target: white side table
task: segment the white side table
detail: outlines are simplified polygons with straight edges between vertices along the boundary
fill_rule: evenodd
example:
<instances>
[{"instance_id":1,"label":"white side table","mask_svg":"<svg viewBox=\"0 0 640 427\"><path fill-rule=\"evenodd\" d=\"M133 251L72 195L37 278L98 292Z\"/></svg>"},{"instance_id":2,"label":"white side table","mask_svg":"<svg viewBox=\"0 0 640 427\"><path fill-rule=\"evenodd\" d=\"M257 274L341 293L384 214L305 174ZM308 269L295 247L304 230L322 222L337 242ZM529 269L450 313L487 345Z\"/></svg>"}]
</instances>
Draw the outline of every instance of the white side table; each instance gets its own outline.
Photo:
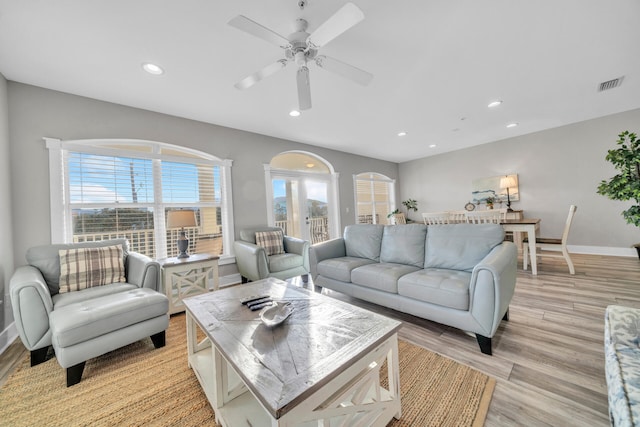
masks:
<instances>
[{"instance_id":1,"label":"white side table","mask_svg":"<svg viewBox=\"0 0 640 427\"><path fill-rule=\"evenodd\" d=\"M179 258L175 257L160 259L158 261L162 268L162 280L166 295L169 300L169 314L180 312L185 310L182 300L188 297L219 289L218 264L219 256L208 254L194 254L186 258Z\"/></svg>"}]
</instances>

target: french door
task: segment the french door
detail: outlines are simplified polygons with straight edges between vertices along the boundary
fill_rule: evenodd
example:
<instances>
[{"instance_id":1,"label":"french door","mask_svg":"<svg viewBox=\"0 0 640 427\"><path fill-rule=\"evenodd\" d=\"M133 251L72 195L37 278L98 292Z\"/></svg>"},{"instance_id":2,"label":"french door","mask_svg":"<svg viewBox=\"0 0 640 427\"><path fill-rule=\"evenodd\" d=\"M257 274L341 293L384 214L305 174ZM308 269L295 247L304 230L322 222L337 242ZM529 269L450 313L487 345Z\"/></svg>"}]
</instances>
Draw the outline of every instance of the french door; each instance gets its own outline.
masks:
<instances>
[{"instance_id":1,"label":"french door","mask_svg":"<svg viewBox=\"0 0 640 427\"><path fill-rule=\"evenodd\" d=\"M272 216L274 225L283 228L286 235L308 240L313 244L328 240L331 236L331 215L334 208L330 202L330 181L318 178L303 176L291 176L283 174L271 174L272 196Z\"/></svg>"}]
</instances>

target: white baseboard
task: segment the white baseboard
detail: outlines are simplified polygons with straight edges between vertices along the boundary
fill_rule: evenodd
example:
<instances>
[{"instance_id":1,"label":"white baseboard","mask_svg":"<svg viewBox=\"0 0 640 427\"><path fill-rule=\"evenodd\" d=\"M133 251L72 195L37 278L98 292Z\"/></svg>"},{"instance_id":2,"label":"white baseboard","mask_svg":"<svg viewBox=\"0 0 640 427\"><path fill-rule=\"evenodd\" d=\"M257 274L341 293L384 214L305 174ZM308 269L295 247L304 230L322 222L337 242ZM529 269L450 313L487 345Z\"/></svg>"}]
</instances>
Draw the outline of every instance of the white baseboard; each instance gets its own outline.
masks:
<instances>
[{"instance_id":1,"label":"white baseboard","mask_svg":"<svg viewBox=\"0 0 640 427\"><path fill-rule=\"evenodd\" d=\"M12 344L14 340L18 337L17 328L16 330L15 322L13 322L6 328L0 332L0 355L4 352L8 346Z\"/></svg>"},{"instance_id":2,"label":"white baseboard","mask_svg":"<svg viewBox=\"0 0 640 427\"><path fill-rule=\"evenodd\" d=\"M637 252L634 248L612 247L586 246L576 245L567 245L568 251L571 253L582 254L603 255L608 256L631 257L638 257Z\"/></svg>"},{"instance_id":3,"label":"white baseboard","mask_svg":"<svg viewBox=\"0 0 640 427\"><path fill-rule=\"evenodd\" d=\"M219 277L220 287L223 287L228 286L234 284L241 283L241 275L238 273Z\"/></svg>"}]
</instances>

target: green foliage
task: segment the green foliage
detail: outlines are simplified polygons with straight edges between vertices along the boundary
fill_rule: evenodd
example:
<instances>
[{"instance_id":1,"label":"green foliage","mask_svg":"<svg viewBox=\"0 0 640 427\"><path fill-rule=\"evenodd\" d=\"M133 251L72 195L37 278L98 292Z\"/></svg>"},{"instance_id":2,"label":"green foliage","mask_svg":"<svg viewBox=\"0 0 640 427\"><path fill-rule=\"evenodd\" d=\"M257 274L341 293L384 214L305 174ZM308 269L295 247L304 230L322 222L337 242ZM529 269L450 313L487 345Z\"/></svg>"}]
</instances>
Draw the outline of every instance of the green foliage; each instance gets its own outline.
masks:
<instances>
[{"instance_id":1,"label":"green foliage","mask_svg":"<svg viewBox=\"0 0 640 427\"><path fill-rule=\"evenodd\" d=\"M418 212L417 201L413 199L409 199L401 202L406 207L407 211L412 210L415 212Z\"/></svg>"},{"instance_id":2,"label":"green foliage","mask_svg":"<svg viewBox=\"0 0 640 427\"><path fill-rule=\"evenodd\" d=\"M399 211L399 209L395 209L395 210L388 214L387 217L387 218L391 218L393 215L401 213Z\"/></svg>"},{"instance_id":3,"label":"green foliage","mask_svg":"<svg viewBox=\"0 0 640 427\"><path fill-rule=\"evenodd\" d=\"M635 134L628 131L624 131L618 135L617 144L619 148L608 150L605 159L613 164L613 166L620 172L608 181L604 180L598 185L597 193L605 196L613 200L627 201L628 200L634 200L636 204L621 213L628 223L633 225L640 226L640 141Z\"/></svg>"}]
</instances>

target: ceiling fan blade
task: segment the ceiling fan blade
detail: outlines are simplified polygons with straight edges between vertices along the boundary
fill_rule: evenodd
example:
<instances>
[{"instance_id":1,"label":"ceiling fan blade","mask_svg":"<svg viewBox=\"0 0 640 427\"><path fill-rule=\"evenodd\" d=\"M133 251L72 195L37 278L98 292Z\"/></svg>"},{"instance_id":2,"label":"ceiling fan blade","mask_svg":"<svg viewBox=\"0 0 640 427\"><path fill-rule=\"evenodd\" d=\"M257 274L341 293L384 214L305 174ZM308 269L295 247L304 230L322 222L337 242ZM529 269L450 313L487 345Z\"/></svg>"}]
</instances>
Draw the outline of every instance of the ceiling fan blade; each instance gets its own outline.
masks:
<instances>
[{"instance_id":1,"label":"ceiling fan blade","mask_svg":"<svg viewBox=\"0 0 640 427\"><path fill-rule=\"evenodd\" d=\"M307 110L311 108L311 96L309 74L309 69L305 66L303 66L298 69L297 74L297 83L299 104L299 108L302 112L302 110Z\"/></svg>"},{"instance_id":2,"label":"ceiling fan blade","mask_svg":"<svg viewBox=\"0 0 640 427\"><path fill-rule=\"evenodd\" d=\"M240 30L279 46L284 49L290 46L289 40L277 33L242 15L239 15L229 21L228 25L232 26Z\"/></svg>"},{"instance_id":3,"label":"ceiling fan blade","mask_svg":"<svg viewBox=\"0 0 640 427\"><path fill-rule=\"evenodd\" d=\"M364 19L364 13L356 6L352 3L347 3L332 16L315 30L315 31L307 37L307 45L317 48L323 46Z\"/></svg>"},{"instance_id":4,"label":"ceiling fan blade","mask_svg":"<svg viewBox=\"0 0 640 427\"><path fill-rule=\"evenodd\" d=\"M256 83L269 76L286 67L287 63L287 59L280 59L274 63L270 64L258 71L245 78L234 85L238 89L246 89L250 87Z\"/></svg>"},{"instance_id":5,"label":"ceiling fan blade","mask_svg":"<svg viewBox=\"0 0 640 427\"><path fill-rule=\"evenodd\" d=\"M315 57L315 61L318 66L326 70L333 72L357 83L363 86L367 86L373 78L373 74L367 72L351 65L338 60L334 58L323 55Z\"/></svg>"}]
</instances>

